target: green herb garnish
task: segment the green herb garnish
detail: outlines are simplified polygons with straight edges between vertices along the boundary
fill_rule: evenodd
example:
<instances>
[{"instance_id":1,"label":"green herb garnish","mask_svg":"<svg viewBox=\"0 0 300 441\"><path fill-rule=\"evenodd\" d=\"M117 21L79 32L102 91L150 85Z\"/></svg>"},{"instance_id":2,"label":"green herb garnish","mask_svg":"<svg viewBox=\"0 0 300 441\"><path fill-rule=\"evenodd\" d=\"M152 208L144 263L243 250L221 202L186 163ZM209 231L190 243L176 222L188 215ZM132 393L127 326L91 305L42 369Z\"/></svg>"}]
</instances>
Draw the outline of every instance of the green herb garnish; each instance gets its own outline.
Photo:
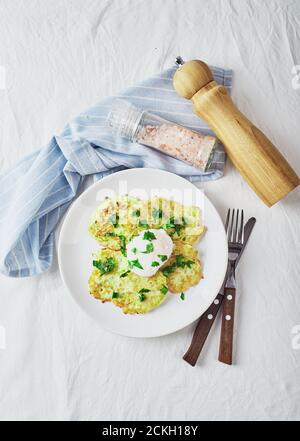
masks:
<instances>
[{"instance_id":1,"label":"green herb garnish","mask_svg":"<svg viewBox=\"0 0 300 441\"><path fill-rule=\"evenodd\" d=\"M112 297L113 299L118 297L120 295L116 292L113 292Z\"/></svg>"},{"instance_id":2,"label":"green herb garnish","mask_svg":"<svg viewBox=\"0 0 300 441\"><path fill-rule=\"evenodd\" d=\"M147 244L146 247L146 251L144 251L141 253L147 254L151 253L154 249L154 247L153 242L152 244L151 242Z\"/></svg>"},{"instance_id":3,"label":"green herb garnish","mask_svg":"<svg viewBox=\"0 0 300 441\"><path fill-rule=\"evenodd\" d=\"M159 262L155 261L154 260L151 264L152 267L155 267L159 266Z\"/></svg>"},{"instance_id":4,"label":"green herb garnish","mask_svg":"<svg viewBox=\"0 0 300 441\"><path fill-rule=\"evenodd\" d=\"M187 266L189 268L191 268L191 264L192 266L194 263L194 261L190 260L185 260L183 255L176 255L176 266L181 268L185 268Z\"/></svg>"},{"instance_id":5,"label":"green herb garnish","mask_svg":"<svg viewBox=\"0 0 300 441\"><path fill-rule=\"evenodd\" d=\"M160 288L160 292L165 295L165 293L166 295L168 291L168 287L164 285Z\"/></svg>"},{"instance_id":6,"label":"green herb garnish","mask_svg":"<svg viewBox=\"0 0 300 441\"><path fill-rule=\"evenodd\" d=\"M151 241L156 239L156 236L154 235L155 234L149 231L146 231L144 234L143 238L144 240L148 240Z\"/></svg>"},{"instance_id":7,"label":"green herb garnish","mask_svg":"<svg viewBox=\"0 0 300 441\"><path fill-rule=\"evenodd\" d=\"M162 219L162 215L163 215L162 209L153 208L152 214L154 219Z\"/></svg>"},{"instance_id":8,"label":"green herb garnish","mask_svg":"<svg viewBox=\"0 0 300 441\"><path fill-rule=\"evenodd\" d=\"M183 255L176 255L175 258L175 262L172 264L166 267L162 270L163 274L167 277L177 269L175 268L184 268L186 267L191 268L191 264L192 266L195 262L191 260L185 260Z\"/></svg>"},{"instance_id":9,"label":"green herb garnish","mask_svg":"<svg viewBox=\"0 0 300 441\"><path fill-rule=\"evenodd\" d=\"M146 293L150 292L150 289L144 288L143 288L138 291L139 295L141 293Z\"/></svg>"},{"instance_id":10,"label":"green herb garnish","mask_svg":"<svg viewBox=\"0 0 300 441\"><path fill-rule=\"evenodd\" d=\"M176 265L180 267L182 267L184 260L184 256L182 255L176 255L175 257L176 261Z\"/></svg>"},{"instance_id":11,"label":"green herb garnish","mask_svg":"<svg viewBox=\"0 0 300 441\"><path fill-rule=\"evenodd\" d=\"M164 228L169 229L174 229L175 231L175 233L179 234L182 228L184 228L184 225L186 224L181 224L175 221L174 217L171 217L168 222L164 225ZM183 217L182 219L184 219Z\"/></svg>"},{"instance_id":12,"label":"green herb garnish","mask_svg":"<svg viewBox=\"0 0 300 441\"><path fill-rule=\"evenodd\" d=\"M141 227L145 228L149 228L149 225L146 220L141 220L138 222L138 226Z\"/></svg>"},{"instance_id":13,"label":"green herb garnish","mask_svg":"<svg viewBox=\"0 0 300 441\"><path fill-rule=\"evenodd\" d=\"M138 259L134 259L136 260L128 261L130 268L136 267L143 270L143 268Z\"/></svg>"},{"instance_id":14,"label":"green herb garnish","mask_svg":"<svg viewBox=\"0 0 300 441\"><path fill-rule=\"evenodd\" d=\"M142 288L142 289L138 291L139 300L142 301L144 301L146 298L145 293L151 292L150 291L150 290L146 288Z\"/></svg>"},{"instance_id":15,"label":"green herb garnish","mask_svg":"<svg viewBox=\"0 0 300 441\"><path fill-rule=\"evenodd\" d=\"M136 254L138 250L137 249L135 246L134 249L133 247L131 251L135 254Z\"/></svg>"},{"instance_id":16,"label":"green herb garnish","mask_svg":"<svg viewBox=\"0 0 300 441\"><path fill-rule=\"evenodd\" d=\"M120 278L123 278L127 276L131 271L129 270L125 272L120 275Z\"/></svg>"},{"instance_id":17,"label":"green herb garnish","mask_svg":"<svg viewBox=\"0 0 300 441\"><path fill-rule=\"evenodd\" d=\"M139 299L142 303L146 298L145 294L141 293L139 293L138 297L139 295Z\"/></svg>"},{"instance_id":18,"label":"green herb garnish","mask_svg":"<svg viewBox=\"0 0 300 441\"><path fill-rule=\"evenodd\" d=\"M185 294L182 292L180 296L181 300L185 300Z\"/></svg>"},{"instance_id":19,"label":"green herb garnish","mask_svg":"<svg viewBox=\"0 0 300 441\"><path fill-rule=\"evenodd\" d=\"M171 217L168 222L165 223L164 227L168 229L172 229L175 228L175 222L174 217Z\"/></svg>"},{"instance_id":20,"label":"green herb garnish","mask_svg":"<svg viewBox=\"0 0 300 441\"><path fill-rule=\"evenodd\" d=\"M162 271L163 275L165 275L167 277L172 273L175 271L176 267L176 263L173 263L172 265L165 267Z\"/></svg>"},{"instance_id":21,"label":"green herb garnish","mask_svg":"<svg viewBox=\"0 0 300 441\"><path fill-rule=\"evenodd\" d=\"M175 224L175 231L179 236L179 234L184 227L184 225L179 224Z\"/></svg>"},{"instance_id":22,"label":"green herb garnish","mask_svg":"<svg viewBox=\"0 0 300 441\"><path fill-rule=\"evenodd\" d=\"M100 260L93 260L93 266L100 270L101 271L101 275L111 272L115 267L116 265L115 259L111 257L102 261Z\"/></svg>"},{"instance_id":23,"label":"green herb garnish","mask_svg":"<svg viewBox=\"0 0 300 441\"><path fill-rule=\"evenodd\" d=\"M158 254L158 256L161 260L162 262L166 261L168 257L166 256L168 255L162 255Z\"/></svg>"},{"instance_id":24,"label":"green herb garnish","mask_svg":"<svg viewBox=\"0 0 300 441\"><path fill-rule=\"evenodd\" d=\"M125 257L127 256L126 247L126 239L124 235L119 235L120 243L120 248L121 252Z\"/></svg>"},{"instance_id":25,"label":"green herb garnish","mask_svg":"<svg viewBox=\"0 0 300 441\"><path fill-rule=\"evenodd\" d=\"M135 209L132 213L132 216L136 217L140 217L140 211L138 208L136 211Z\"/></svg>"},{"instance_id":26,"label":"green herb garnish","mask_svg":"<svg viewBox=\"0 0 300 441\"><path fill-rule=\"evenodd\" d=\"M107 237L112 237L116 235L112 232L108 232L103 235Z\"/></svg>"},{"instance_id":27,"label":"green herb garnish","mask_svg":"<svg viewBox=\"0 0 300 441\"><path fill-rule=\"evenodd\" d=\"M109 218L109 222L113 224L114 227L117 227L118 225L119 219L119 215L117 213L113 213Z\"/></svg>"}]
</instances>

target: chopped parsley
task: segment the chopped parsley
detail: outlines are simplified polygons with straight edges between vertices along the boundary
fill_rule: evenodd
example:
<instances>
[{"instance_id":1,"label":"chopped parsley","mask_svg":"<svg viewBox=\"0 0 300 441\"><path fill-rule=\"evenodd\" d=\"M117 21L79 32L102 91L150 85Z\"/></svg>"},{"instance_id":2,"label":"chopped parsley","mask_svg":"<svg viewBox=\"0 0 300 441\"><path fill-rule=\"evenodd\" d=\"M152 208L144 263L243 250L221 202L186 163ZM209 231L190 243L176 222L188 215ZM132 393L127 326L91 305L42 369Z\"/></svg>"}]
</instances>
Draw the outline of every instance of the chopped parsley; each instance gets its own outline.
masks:
<instances>
[{"instance_id":1,"label":"chopped parsley","mask_svg":"<svg viewBox=\"0 0 300 441\"><path fill-rule=\"evenodd\" d=\"M141 220L138 222L138 226L140 227L149 228L149 225L146 220Z\"/></svg>"},{"instance_id":2,"label":"chopped parsley","mask_svg":"<svg viewBox=\"0 0 300 441\"><path fill-rule=\"evenodd\" d=\"M167 277L172 273L175 271L176 267L176 263L173 263L172 265L165 267L162 271L163 275Z\"/></svg>"},{"instance_id":3,"label":"chopped parsley","mask_svg":"<svg viewBox=\"0 0 300 441\"><path fill-rule=\"evenodd\" d=\"M174 217L171 217L168 222L164 225L164 228L168 229L172 229L176 230L173 232L179 234L182 229L183 228L184 228L185 223L181 224L175 221ZM181 219L184 220L184 218Z\"/></svg>"},{"instance_id":4,"label":"chopped parsley","mask_svg":"<svg viewBox=\"0 0 300 441\"><path fill-rule=\"evenodd\" d=\"M136 211L135 209L132 213L132 216L136 217L140 217L140 211L138 208Z\"/></svg>"},{"instance_id":5,"label":"chopped parsley","mask_svg":"<svg viewBox=\"0 0 300 441\"><path fill-rule=\"evenodd\" d=\"M127 256L126 247L126 239L124 235L119 235L120 243L120 248L121 252L125 257Z\"/></svg>"},{"instance_id":6,"label":"chopped parsley","mask_svg":"<svg viewBox=\"0 0 300 441\"><path fill-rule=\"evenodd\" d=\"M187 225L188 223L184 216L182 216L182 223L183 225Z\"/></svg>"},{"instance_id":7,"label":"chopped parsley","mask_svg":"<svg viewBox=\"0 0 300 441\"><path fill-rule=\"evenodd\" d=\"M160 292L165 295L165 293L166 295L168 291L168 287L164 285L160 288Z\"/></svg>"},{"instance_id":8,"label":"chopped parsley","mask_svg":"<svg viewBox=\"0 0 300 441\"><path fill-rule=\"evenodd\" d=\"M117 292L113 292L112 296L113 300L114 298L118 298L119 294Z\"/></svg>"},{"instance_id":9,"label":"chopped parsley","mask_svg":"<svg viewBox=\"0 0 300 441\"><path fill-rule=\"evenodd\" d=\"M147 231L144 234L143 238L144 240L148 240L151 241L156 239L156 237L153 232Z\"/></svg>"},{"instance_id":10,"label":"chopped parsley","mask_svg":"<svg viewBox=\"0 0 300 441\"><path fill-rule=\"evenodd\" d=\"M146 298L145 293L151 292L150 291L150 290L146 288L142 288L142 289L138 291L139 300L142 301L144 301Z\"/></svg>"},{"instance_id":11,"label":"chopped parsley","mask_svg":"<svg viewBox=\"0 0 300 441\"><path fill-rule=\"evenodd\" d=\"M191 260L185 260L184 256L182 255L176 255L175 258L175 262L172 264L164 268L162 272L167 277L177 269L175 268L184 268L186 267L191 268L191 264L192 266L195 262Z\"/></svg>"},{"instance_id":12,"label":"chopped parsley","mask_svg":"<svg viewBox=\"0 0 300 441\"><path fill-rule=\"evenodd\" d=\"M163 214L162 209L158 208L160 209L156 208L153 208L152 214L154 219L162 219Z\"/></svg>"},{"instance_id":13,"label":"chopped parsley","mask_svg":"<svg viewBox=\"0 0 300 441\"><path fill-rule=\"evenodd\" d=\"M184 225L179 224L175 224L175 232L179 235L181 231L184 227Z\"/></svg>"},{"instance_id":14,"label":"chopped parsley","mask_svg":"<svg viewBox=\"0 0 300 441\"><path fill-rule=\"evenodd\" d=\"M180 296L181 300L185 300L185 295L183 291Z\"/></svg>"},{"instance_id":15,"label":"chopped parsley","mask_svg":"<svg viewBox=\"0 0 300 441\"><path fill-rule=\"evenodd\" d=\"M112 232L107 232L103 235L107 237L112 237L116 235Z\"/></svg>"},{"instance_id":16,"label":"chopped parsley","mask_svg":"<svg viewBox=\"0 0 300 441\"><path fill-rule=\"evenodd\" d=\"M161 260L162 262L166 261L168 257L166 256L168 255L162 255L158 254L158 256Z\"/></svg>"},{"instance_id":17,"label":"chopped parsley","mask_svg":"<svg viewBox=\"0 0 300 441\"><path fill-rule=\"evenodd\" d=\"M123 278L127 276L131 271L129 270L125 272L120 275L120 278Z\"/></svg>"},{"instance_id":18,"label":"chopped parsley","mask_svg":"<svg viewBox=\"0 0 300 441\"><path fill-rule=\"evenodd\" d=\"M154 249L154 247L153 243L149 242L151 243L148 243L146 246L146 250L141 253L147 254L151 253Z\"/></svg>"},{"instance_id":19,"label":"chopped parsley","mask_svg":"<svg viewBox=\"0 0 300 441\"><path fill-rule=\"evenodd\" d=\"M118 226L119 220L119 215L117 213L113 213L109 218L109 222L112 223L113 226L116 227Z\"/></svg>"},{"instance_id":20,"label":"chopped parsley","mask_svg":"<svg viewBox=\"0 0 300 441\"><path fill-rule=\"evenodd\" d=\"M150 289L144 288L143 288L138 291L139 295L141 293L146 293L150 292Z\"/></svg>"},{"instance_id":21,"label":"chopped parsley","mask_svg":"<svg viewBox=\"0 0 300 441\"><path fill-rule=\"evenodd\" d=\"M155 267L159 266L159 262L155 261L154 260L151 264L151 267Z\"/></svg>"},{"instance_id":22,"label":"chopped parsley","mask_svg":"<svg viewBox=\"0 0 300 441\"><path fill-rule=\"evenodd\" d=\"M175 228L175 224L176 226L175 222L174 217L171 217L168 222L165 223L164 227L168 229L172 229Z\"/></svg>"},{"instance_id":23,"label":"chopped parsley","mask_svg":"<svg viewBox=\"0 0 300 441\"><path fill-rule=\"evenodd\" d=\"M102 261L100 260L93 260L93 266L100 270L101 274L102 275L110 272L115 268L116 264L114 258L110 257Z\"/></svg>"},{"instance_id":24,"label":"chopped parsley","mask_svg":"<svg viewBox=\"0 0 300 441\"><path fill-rule=\"evenodd\" d=\"M181 268L185 268L187 266L189 268L191 268L191 264L192 266L194 263L194 261L190 260L185 260L183 255L176 255L176 266Z\"/></svg>"},{"instance_id":25,"label":"chopped parsley","mask_svg":"<svg viewBox=\"0 0 300 441\"><path fill-rule=\"evenodd\" d=\"M135 254L136 254L138 250L137 249L135 246L134 249L133 247L131 251Z\"/></svg>"},{"instance_id":26,"label":"chopped parsley","mask_svg":"<svg viewBox=\"0 0 300 441\"><path fill-rule=\"evenodd\" d=\"M143 270L143 268L138 259L134 259L136 260L128 261L130 268L136 267Z\"/></svg>"}]
</instances>

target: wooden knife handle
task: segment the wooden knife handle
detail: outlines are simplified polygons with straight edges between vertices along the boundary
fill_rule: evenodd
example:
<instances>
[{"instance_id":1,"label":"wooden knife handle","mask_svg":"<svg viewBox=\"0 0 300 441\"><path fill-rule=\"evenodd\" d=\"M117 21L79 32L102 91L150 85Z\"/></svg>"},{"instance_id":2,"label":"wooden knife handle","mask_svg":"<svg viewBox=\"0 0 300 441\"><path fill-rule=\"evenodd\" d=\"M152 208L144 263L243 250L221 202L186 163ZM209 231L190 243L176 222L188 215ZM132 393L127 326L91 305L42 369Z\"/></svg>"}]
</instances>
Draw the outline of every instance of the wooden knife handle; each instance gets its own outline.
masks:
<instances>
[{"instance_id":1,"label":"wooden knife handle","mask_svg":"<svg viewBox=\"0 0 300 441\"><path fill-rule=\"evenodd\" d=\"M217 315L223 300L223 295L219 293L212 304L207 310L201 317L198 322L196 326L190 346L185 354L184 353L183 359L188 363L193 366L195 366L208 335Z\"/></svg>"},{"instance_id":2,"label":"wooden knife handle","mask_svg":"<svg viewBox=\"0 0 300 441\"><path fill-rule=\"evenodd\" d=\"M232 363L233 341L234 322L234 318L235 302L236 292L235 288L225 288L224 292L224 296L222 314L222 320L220 342L219 351L219 355L218 359L222 362L231 365Z\"/></svg>"}]
</instances>

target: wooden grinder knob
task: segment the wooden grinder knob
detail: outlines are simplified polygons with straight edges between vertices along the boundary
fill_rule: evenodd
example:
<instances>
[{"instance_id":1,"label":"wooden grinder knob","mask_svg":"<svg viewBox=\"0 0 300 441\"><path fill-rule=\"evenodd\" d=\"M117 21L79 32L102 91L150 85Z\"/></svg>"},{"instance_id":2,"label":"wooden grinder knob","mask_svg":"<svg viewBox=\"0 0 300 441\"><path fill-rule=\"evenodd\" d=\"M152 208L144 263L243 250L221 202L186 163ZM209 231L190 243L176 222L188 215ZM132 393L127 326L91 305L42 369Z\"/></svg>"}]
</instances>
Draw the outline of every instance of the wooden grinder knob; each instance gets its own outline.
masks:
<instances>
[{"instance_id":1,"label":"wooden grinder knob","mask_svg":"<svg viewBox=\"0 0 300 441\"><path fill-rule=\"evenodd\" d=\"M175 73L173 80L174 87L179 95L192 100L194 112L208 124L222 142L230 159L244 178L266 205L271 206L300 184L299 178L283 156L267 137L240 112L231 99L225 87L217 84L213 79L212 72L204 62L197 60L192 60L182 65Z\"/></svg>"}]
</instances>

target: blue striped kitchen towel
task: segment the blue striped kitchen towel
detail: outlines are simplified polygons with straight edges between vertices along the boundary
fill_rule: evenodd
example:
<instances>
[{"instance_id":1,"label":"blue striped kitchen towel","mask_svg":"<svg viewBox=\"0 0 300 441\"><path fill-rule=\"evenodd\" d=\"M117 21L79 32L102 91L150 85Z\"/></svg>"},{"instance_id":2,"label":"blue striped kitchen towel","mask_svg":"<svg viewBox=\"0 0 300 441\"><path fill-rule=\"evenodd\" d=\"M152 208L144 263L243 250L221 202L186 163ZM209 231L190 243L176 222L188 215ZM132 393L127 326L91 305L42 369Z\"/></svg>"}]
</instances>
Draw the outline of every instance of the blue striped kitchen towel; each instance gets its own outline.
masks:
<instances>
[{"instance_id":1,"label":"blue striped kitchen towel","mask_svg":"<svg viewBox=\"0 0 300 441\"><path fill-rule=\"evenodd\" d=\"M13 277L21 277L37 275L45 271L51 266L54 250L54 231L57 224L71 202L76 196L85 177L92 174L95 181L111 173L128 168L147 167L168 170L194 181L212 180L222 176L225 162L225 154L223 148L216 152L210 171L202 174L195 168L159 152L114 136L105 126L105 121L115 96L111 96L101 101L71 121L58 136L54 136L46 146L22 160L11 170L0 177L0 273ZM191 103L177 95L172 85L172 78L176 67L172 67L120 93L118 97L126 98L139 107L144 108L170 120L208 134L212 134L206 125L193 113ZM230 90L232 81L232 71L212 67L215 80Z\"/></svg>"}]
</instances>

